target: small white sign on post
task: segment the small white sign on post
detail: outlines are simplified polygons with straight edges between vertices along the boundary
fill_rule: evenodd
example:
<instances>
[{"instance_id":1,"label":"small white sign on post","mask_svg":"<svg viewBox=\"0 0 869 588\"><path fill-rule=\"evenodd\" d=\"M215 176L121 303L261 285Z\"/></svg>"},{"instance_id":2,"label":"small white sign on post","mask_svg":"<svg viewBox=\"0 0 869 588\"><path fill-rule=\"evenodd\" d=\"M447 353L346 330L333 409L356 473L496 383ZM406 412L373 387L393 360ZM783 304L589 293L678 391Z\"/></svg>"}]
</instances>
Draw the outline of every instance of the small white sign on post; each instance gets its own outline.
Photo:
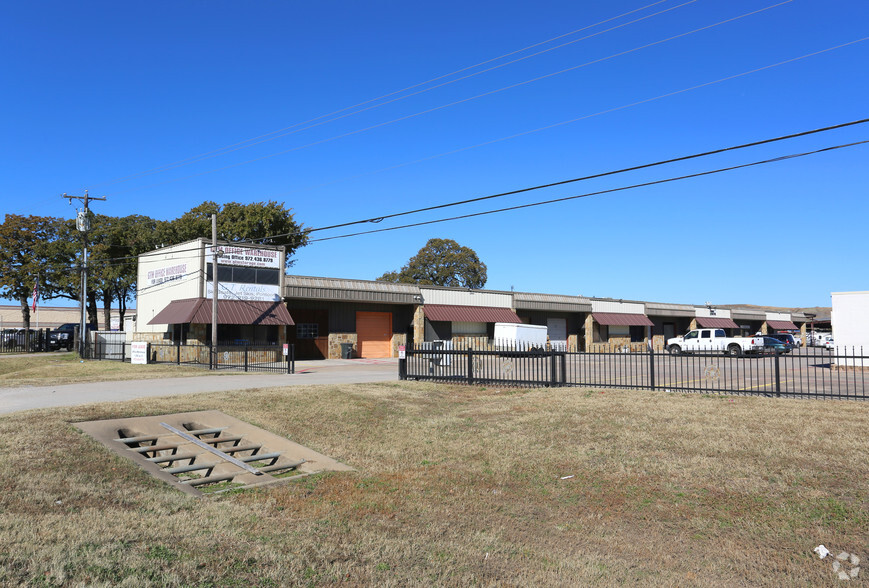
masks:
<instances>
[{"instance_id":1,"label":"small white sign on post","mask_svg":"<svg viewBox=\"0 0 869 588\"><path fill-rule=\"evenodd\" d=\"M289 344L283 344L283 356L288 356L289 354Z\"/></svg>"},{"instance_id":2,"label":"small white sign on post","mask_svg":"<svg viewBox=\"0 0 869 588\"><path fill-rule=\"evenodd\" d=\"M406 346L404 345L399 345L398 348L398 358L401 359L406 359Z\"/></svg>"},{"instance_id":3,"label":"small white sign on post","mask_svg":"<svg viewBox=\"0 0 869 588\"><path fill-rule=\"evenodd\" d=\"M147 351L148 347L148 342L131 342L131 364L139 364L143 365L148 363L148 355Z\"/></svg>"}]
</instances>

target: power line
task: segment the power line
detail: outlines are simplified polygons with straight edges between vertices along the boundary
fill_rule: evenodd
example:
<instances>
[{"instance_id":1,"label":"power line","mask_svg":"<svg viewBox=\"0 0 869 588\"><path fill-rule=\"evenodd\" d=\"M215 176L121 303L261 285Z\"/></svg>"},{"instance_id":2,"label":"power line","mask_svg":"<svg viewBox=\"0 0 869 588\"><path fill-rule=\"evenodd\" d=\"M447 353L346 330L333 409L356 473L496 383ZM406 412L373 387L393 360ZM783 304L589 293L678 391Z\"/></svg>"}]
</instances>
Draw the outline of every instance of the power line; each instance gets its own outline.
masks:
<instances>
[{"instance_id":1,"label":"power line","mask_svg":"<svg viewBox=\"0 0 869 588\"><path fill-rule=\"evenodd\" d=\"M517 210L557 203L588 197L678 181L782 161L865 144L869 143L869 139L856 142L828 147L812 151L787 155L780 157L686 175L604 190L543 201L440 219L386 228L321 238L310 240L310 243L364 235L428 225L504 212Z\"/></svg>"},{"instance_id":2,"label":"power line","mask_svg":"<svg viewBox=\"0 0 869 588\"><path fill-rule=\"evenodd\" d=\"M708 156L791 139L867 123L869 118L857 120L839 124L728 147L625 168L543 184L495 194L416 209L355 221L310 229L306 232L326 230L372 222L380 222L386 219L488 200L577 182L600 178L609 176ZM286 233L288 234L274 235L265 238L275 238L289 236L300 233Z\"/></svg>"},{"instance_id":3,"label":"power line","mask_svg":"<svg viewBox=\"0 0 869 588\"><path fill-rule=\"evenodd\" d=\"M611 28L580 39L572 41L478 72L406 95L376 104L371 104L497 61L604 24L668 1L659 0L647 5L572 31L478 63L371 99L270 132L188 158L137 173L92 185L91 187L115 184L173 169L256 145L344 118L466 79L590 38L679 8L697 1L691 0L679 5ZM322 122L316 122L329 117L336 117ZM292 130L305 125L311 125L302 129ZM366 107L352 112L345 111Z\"/></svg>"},{"instance_id":4,"label":"power line","mask_svg":"<svg viewBox=\"0 0 869 588\"><path fill-rule=\"evenodd\" d=\"M112 195L134 192L230 169L334 141L435 112L461 104L543 80L638 51L741 19L795 1L793 0L784 0L779 3L749 12L683 33L587 62L499 88L386 121L323 139L251 159L156 183L114 193Z\"/></svg>"},{"instance_id":5,"label":"power line","mask_svg":"<svg viewBox=\"0 0 869 588\"><path fill-rule=\"evenodd\" d=\"M485 146L555 128L644 104L713 85L811 57L869 40L869 36L859 39L817 51L729 76L627 104L590 114L559 122L499 138L410 161L365 173L351 176L299 189L281 193L271 197L275 198L295 193L301 190L324 186L338 182L392 170Z\"/></svg>"},{"instance_id":6,"label":"power line","mask_svg":"<svg viewBox=\"0 0 869 588\"><path fill-rule=\"evenodd\" d=\"M380 222L387 219L493 199L527 192L630 172L709 156L793 139L869 123L869 117L851 121L741 144L634 166L527 187L505 192L452 202L364 219L320 227L316 227L290 233L271 235L255 241L294 236L300 236L314 232L335 229L360 224ZM136 259L140 256L125 256L127 257L108 258L104 261L122 261ZM201 249L197 247L185 250L176 250L172 253L197 252ZM142 253L153 254L158 249ZM120 263L107 265L124 265ZM239 245L247 244L241 241Z\"/></svg>"}]
</instances>

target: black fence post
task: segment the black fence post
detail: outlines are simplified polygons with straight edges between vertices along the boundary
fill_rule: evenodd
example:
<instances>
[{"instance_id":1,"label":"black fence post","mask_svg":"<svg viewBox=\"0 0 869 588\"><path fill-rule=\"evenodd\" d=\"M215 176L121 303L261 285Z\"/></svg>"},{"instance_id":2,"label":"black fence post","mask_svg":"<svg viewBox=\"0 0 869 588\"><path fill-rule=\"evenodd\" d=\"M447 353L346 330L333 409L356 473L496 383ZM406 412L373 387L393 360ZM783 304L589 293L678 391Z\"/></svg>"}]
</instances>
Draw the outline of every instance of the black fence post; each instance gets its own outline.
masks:
<instances>
[{"instance_id":1,"label":"black fence post","mask_svg":"<svg viewBox=\"0 0 869 588\"><path fill-rule=\"evenodd\" d=\"M181 348L181 344L180 339L176 342L176 365L180 365Z\"/></svg>"},{"instance_id":2,"label":"black fence post","mask_svg":"<svg viewBox=\"0 0 869 588\"><path fill-rule=\"evenodd\" d=\"M214 346L210 344L208 347L209 349L209 368L210 370L214 370Z\"/></svg>"},{"instance_id":3,"label":"black fence post","mask_svg":"<svg viewBox=\"0 0 869 588\"><path fill-rule=\"evenodd\" d=\"M781 389L780 366L779 360L780 356L778 349L775 350L774 361L775 383L776 396L779 397L781 396Z\"/></svg>"},{"instance_id":4,"label":"black fence post","mask_svg":"<svg viewBox=\"0 0 869 588\"><path fill-rule=\"evenodd\" d=\"M555 352L550 351L550 383L551 387L558 387L557 368L557 361Z\"/></svg>"},{"instance_id":5,"label":"black fence post","mask_svg":"<svg viewBox=\"0 0 869 588\"><path fill-rule=\"evenodd\" d=\"M474 381L473 368L473 351L469 346L466 353L468 353L467 358L467 375L468 385L473 385Z\"/></svg>"},{"instance_id":6,"label":"black fence post","mask_svg":"<svg viewBox=\"0 0 869 588\"><path fill-rule=\"evenodd\" d=\"M558 355L561 360L560 372L560 376L562 387L567 385L567 352L563 352Z\"/></svg>"},{"instance_id":7,"label":"black fence post","mask_svg":"<svg viewBox=\"0 0 869 588\"><path fill-rule=\"evenodd\" d=\"M648 349L649 353L649 371L650 385L650 389L654 390L656 386L655 377L654 351L654 349L650 342Z\"/></svg>"},{"instance_id":8,"label":"black fence post","mask_svg":"<svg viewBox=\"0 0 869 588\"><path fill-rule=\"evenodd\" d=\"M247 372L248 370L248 364L249 346L245 344L244 355L244 371Z\"/></svg>"}]
</instances>

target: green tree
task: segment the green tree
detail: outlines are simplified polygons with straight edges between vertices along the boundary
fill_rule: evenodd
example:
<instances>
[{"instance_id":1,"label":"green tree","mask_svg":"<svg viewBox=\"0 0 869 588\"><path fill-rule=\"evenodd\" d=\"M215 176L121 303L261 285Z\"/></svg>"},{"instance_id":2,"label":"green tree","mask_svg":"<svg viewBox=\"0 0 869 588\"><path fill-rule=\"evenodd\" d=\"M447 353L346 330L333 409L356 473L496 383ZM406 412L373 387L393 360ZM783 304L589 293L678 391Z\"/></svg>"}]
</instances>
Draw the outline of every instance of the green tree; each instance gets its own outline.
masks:
<instances>
[{"instance_id":1,"label":"green tree","mask_svg":"<svg viewBox=\"0 0 869 588\"><path fill-rule=\"evenodd\" d=\"M211 214L217 214L217 230L219 238L228 241L253 241L265 239L267 244L285 245L287 254L287 268L293 264L291 257L296 250L308 243L308 237L304 225L296 222L290 208L286 209L283 203L273 201L245 204L231 202L221 205L211 201L206 201L170 223L165 233L166 240L173 244L197 238L210 239L212 235Z\"/></svg>"},{"instance_id":2,"label":"green tree","mask_svg":"<svg viewBox=\"0 0 869 588\"><path fill-rule=\"evenodd\" d=\"M76 221L72 219L63 219L57 218L55 222L56 239L47 245L54 265L58 268L50 282L45 285L44 294L45 299L63 298L75 301L80 301L81 281L81 254L85 236L76 227ZM88 309L88 322L93 325L96 315L95 298L94 307ZM90 217L93 224L94 215L91 211Z\"/></svg>"},{"instance_id":3,"label":"green tree","mask_svg":"<svg viewBox=\"0 0 869 588\"><path fill-rule=\"evenodd\" d=\"M30 328L30 308L28 301L33 292L34 285L39 278L41 292L50 291L50 285L54 280L57 267L52 255L51 245L56 239L59 218L6 214L4 222L0 226L0 296L18 301L21 305L22 321L26 330ZM25 334L25 345L29 345L29 336Z\"/></svg>"},{"instance_id":4,"label":"green tree","mask_svg":"<svg viewBox=\"0 0 869 588\"><path fill-rule=\"evenodd\" d=\"M96 314L96 300L102 301L104 329L110 328L112 302L117 301L121 325L123 325L127 301L134 297L137 283L138 261L137 256L154 248L160 241L161 227L167 223L141 215L133 215L122 217L95 215L88 237L92 245L89 261L88 304L90 308L93 303L93 313Z\"/></svg>"},{"instance_id":5,"label":"green tree","mask_svg":"<svg viewBox=\"0 0 869 588\"><path fill-rule=\"evenodd\" d=\"M57 219L57 239L50 244L51 256L58 268L50 283L45 284L45 298L63 298L80 301L80 258L85 237L88 243L88 291L86 295L87 320L90 325L98 325L98 302L102 303L104 328L110 329L111 307L117 300L122 326L127 302L134 298L137 278L137 255L154 248L164 238L161 228L167 222L140 215L117 217L96 214L90 211L90 229L86 235L77 230L74 220Z\"/></svg>"},{"instance_id":6,"label":"green tree","mask_svg":"<svg viewBox=\"0 0 869 588\"><path fill-rule=\"evenodd\" d=\"M484 287L487 280L487 267L479 258L474 250L460 245L455 240L434 238L428 241L424 247L399 270L385 273L377 279L378 281L459 287L478 289Z\"/></svg>"}]
</instances>

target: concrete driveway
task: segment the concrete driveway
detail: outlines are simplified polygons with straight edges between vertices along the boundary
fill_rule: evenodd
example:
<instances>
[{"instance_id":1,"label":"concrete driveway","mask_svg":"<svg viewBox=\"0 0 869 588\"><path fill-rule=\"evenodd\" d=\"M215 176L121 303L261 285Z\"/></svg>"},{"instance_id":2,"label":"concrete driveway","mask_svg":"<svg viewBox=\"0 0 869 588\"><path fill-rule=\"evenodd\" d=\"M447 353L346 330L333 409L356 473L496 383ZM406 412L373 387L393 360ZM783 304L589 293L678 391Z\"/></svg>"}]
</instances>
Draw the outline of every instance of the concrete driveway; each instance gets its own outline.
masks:
<instances>
[{"instance_id":1,"label":"concrete driveway","mask_svg":"<svg viewBox=\"0 0 869 588\"><path fill-rule=\"evenodd\" d=\"M284 386L345 384L390 381L398 380L398 359L353 359L344 360L296 361L296 374L246 373L242 372L230 375L188 377L80 383L49 386L32 386L13 388L0 388L0 415L31 409L70 406L92 403L129 400L142 398Z\"/></svg>"}]
</instances>

